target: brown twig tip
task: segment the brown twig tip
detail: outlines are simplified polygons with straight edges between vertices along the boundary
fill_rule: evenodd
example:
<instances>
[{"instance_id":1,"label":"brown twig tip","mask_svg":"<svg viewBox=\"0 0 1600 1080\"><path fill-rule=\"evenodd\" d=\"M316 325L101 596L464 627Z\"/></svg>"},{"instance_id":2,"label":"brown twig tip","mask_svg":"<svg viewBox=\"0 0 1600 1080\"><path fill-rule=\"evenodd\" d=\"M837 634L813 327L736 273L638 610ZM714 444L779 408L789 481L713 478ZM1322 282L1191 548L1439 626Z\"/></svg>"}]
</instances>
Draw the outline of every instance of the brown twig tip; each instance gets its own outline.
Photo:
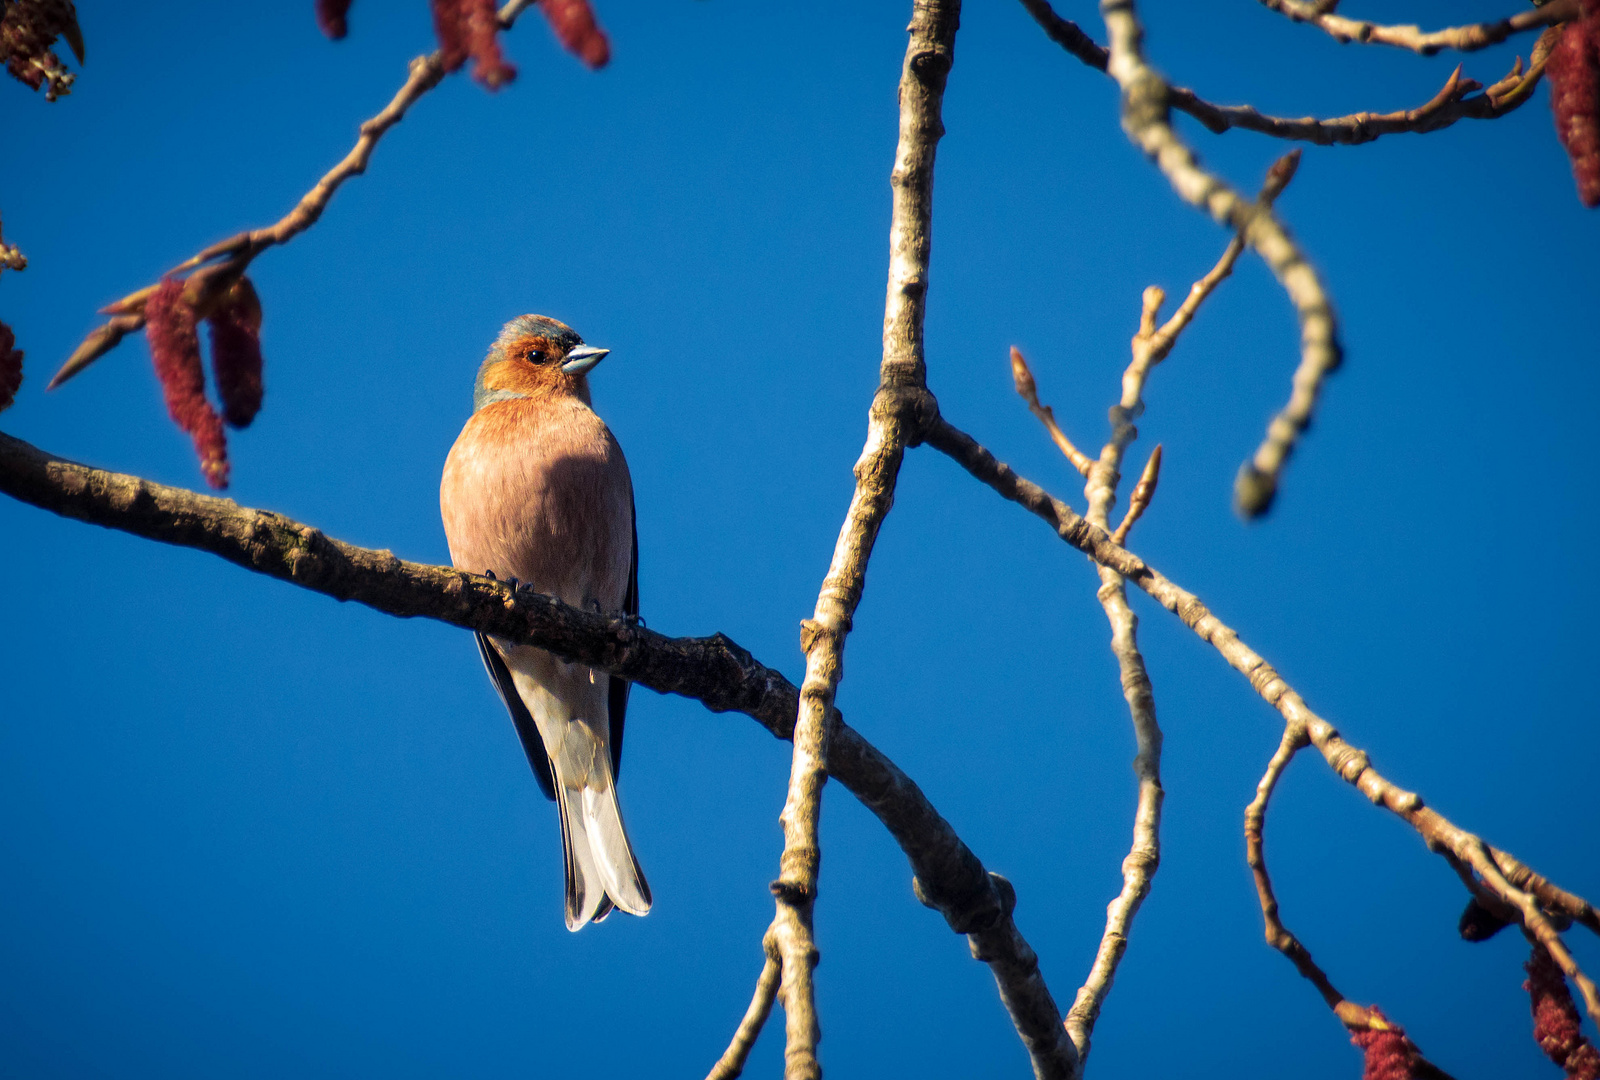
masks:
<instances>
[{"instance_id":1,"label":"brown twig tip","mask_svg":"<svg viewBox=\"0 0 1600 1080\"><path fill-rule=\"evenodd\" d=\"M315 11L318 26L327 37L333 40L343 39L348 31L347 14L353 0L316 0Z\"/></svg>"},{"instance_id":2,"label":"brown twig tip","mask_svg":"<svg viewBox=\"0 0 1600 1080\"><path fill-rule=\"evenodd\" d=\"M1036 383L1024 357L1016 347L1012 347L1009 353L1010 361L1016 392L1032 407L1038 404Z\"/></svg>"},{"instance_id":3,"label":"brown twig tip","mask_svg":"<svg viewBox=\"0 0 1600 1080\"><path fill-rule=\"evenodd\" d=\"M1352 1032L1352 1043L1363 1050L1364 1056L1363 1080L1413 1080L1425 1075L1424 1062L1418 1049L1405 1034L1403 1029L1391 1023L1375 1005L1368 1009L1367 1029Z\"/></svg>"},{"instance_id":4,"label":"brown twig tip","mask_svg":"<svg viewBox=\"0 0 1600 1080\"><path fill-rule=\"evenodd\" d=\"M84 46L73 3L69 0L8 0L0 14L0 60L4 60L7 70L14 78L35 90L44 88L47 102L68 94L76 76L68 71L52 49L58 36L66 41L81 66L83 60Z\"/></svg>"},{"instance_id":5,"label":"brown twig tip","mask_svg":"<svg viewBox=\"0 0 1600 1080\"><path fill-rule=\"evenodd\" d=\"M1092 465L1091 459L1077 448L1061 430L1054 417L1052 409L1039 402L1035 380L1020 350L1013 346L1010 350L1010 360L1015 388L1030 410L1045 426L1055 444L1081 475L1087 476Z\"/></svg>"},{"instance_id":6,"label":"brown twig tip","mask_svg":"<svg viewBox=\"0 0 1600 1080\"><path fill-rule=\"evenodd\" d=\"M4 411L14 403L16 393L22 383L22 364L24 357L23 352L14 348L15 342L14 331L6 324L0 321L0 411Z\"/></svg>"},{"instance_id":7,"label":"brown twig tip","mask_svg":"<svg viewBox=\"0 0 1600 1080\"><path fill-rule=\"evenodd\" d=\"M210 332L212 365L218 397L223 407L223 418L231 427L244 428L251 423L261 407L263 396L263 360L259 338L262 319L262 310L256 291L247 277L241 277L223 296L216 309L206 318Z\"/></svg>"},{"instance_id":8,"label":"brown twig tip","mask_svg":"<svg viewBox=\"0 0 1600 1080\"><path fill-rule=\"evenodd\" d=\"M1270 203L1283 191L1292 180L1297 172L1302 156L1302 148L1295 148L1277 159L1267 172L1258 200Z\"/></svg>"},{"instance_id":9,"label":"brown twig tip","mask_svg":"<svg viewBox=\"0 0 1600 1080\"><path fill-rule=\"evenodd\" d=\"M225 436L221 420L205 396L196 315L184 297L184 281L168 278L155 288L145 305L145 330L155 368L170 416L178 426L192 437L207 484L220 490L227 486L229 470Z\"/></svg>"},{"instance_id":10,"label":"brown twig tip","mask_svg":"<svg viewBox=\"0 0 1600 1080\"><path fill-rule=\"evenodd\" d=\"M1529 961L1524 965L1529 978L1523 985L1529 994L1534 1021L1534 1038L1546 1055L1573 1080L1596 1080L1600 1075L1600 1054L1581 1032L1580 1020L1561 968L1542 945L1534 943Z\"/></svg>"},{"instance_id":11,"label":"brown twig tip","mask_svg":"<svg viewBox=\"0 0 1600 1080\"><path fill-rule=\"evenodd\" d=\"M550 24L557 38L565 49L582 60L590 69L597 70L607 64L610 58L610 48L607 36L597 23L588 0L539 0L538 6Z\"/></svg>"},{"instance_id":12,"label":"brown twig tip","mask_svg":"<svg viewBox=\"0 0 1600 1080\"><path fill-rule=\"evenodd\" d=\"M1570 158L1580 200L1588 208L1600 207L1600 5L1586 8L1582 17L1566 26L1549 57L1548 71L1551 87L1551 99L1558 139Z\"/></svg>"},{"instance_id":13,"label":"brown twig tip","mask_svg":"<svg viewBox=\"0 0 1600 1080\"><path fill-rule=\"evenodd\" d=\"M1124 545L1133 524L1138 521L1148 507L1157 488L1162 458L1162 444L1156 444L1131 495L1129 505L1123 520L1112 535L1112 540L1119 545Z\"/></svg>"}]
</instances>

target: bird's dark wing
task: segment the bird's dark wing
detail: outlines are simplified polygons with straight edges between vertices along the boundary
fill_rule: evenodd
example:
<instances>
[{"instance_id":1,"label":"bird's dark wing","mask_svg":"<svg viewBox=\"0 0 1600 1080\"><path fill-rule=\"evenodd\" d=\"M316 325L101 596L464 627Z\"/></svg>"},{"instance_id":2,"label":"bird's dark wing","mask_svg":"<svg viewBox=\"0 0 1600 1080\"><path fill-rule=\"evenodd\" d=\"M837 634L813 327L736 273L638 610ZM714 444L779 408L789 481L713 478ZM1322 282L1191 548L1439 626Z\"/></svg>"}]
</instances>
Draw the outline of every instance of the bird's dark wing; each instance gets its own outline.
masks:
<instances>
[{"instance_id":1,"label":"bird's dark wing","mask_svg":"<svg viewBox=\"0 0 1600 1080\"><path fill-rule=\"evenodd\" d=\"M531 715L517 692L507 665L484 633L476 633L475 637L482 660L493 685L509 713L537 782L548 799L555 800L555 794L550 759Z\"/></svg>"},{"instance_id":2,"label":"bird's dark wing","mask_svg":"<svg viewBox=\"0 0 1600 1080\"><path fill-rule=\"evenodd\" d=\"M625 718L631 682L612 675L609 687L609 728L613 778L619 775ZM632 537L632 556L623 609L625 615L637 616L639 611L638 564L638 547L636 513L630 513L633 518ZM631 504L630 511L635 510Z\"/></svg>"}]
</instances>

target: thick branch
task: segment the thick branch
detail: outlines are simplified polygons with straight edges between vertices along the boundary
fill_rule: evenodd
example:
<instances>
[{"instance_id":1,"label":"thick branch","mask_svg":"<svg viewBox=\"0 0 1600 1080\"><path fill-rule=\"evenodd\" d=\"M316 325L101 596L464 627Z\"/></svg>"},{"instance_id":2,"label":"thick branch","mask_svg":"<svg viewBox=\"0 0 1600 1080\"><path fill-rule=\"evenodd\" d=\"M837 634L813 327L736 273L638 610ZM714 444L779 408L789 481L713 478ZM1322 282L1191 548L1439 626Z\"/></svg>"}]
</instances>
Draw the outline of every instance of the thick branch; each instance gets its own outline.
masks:
<instances>
[{"instance_id":1,"label":"thick branch","mask_svg":"<svg viewBox=\"0 0 1600 1080\"><path fill-rule=\"evenodd\" d=\"M408 77L385 108L359 126L359 138L344 159L317 182L299 201L291 212L269 227L242 232L208 247L169 271L169 275L180 275L217 260L222 261L205 270L204 294L194 298L202 305L214 293L235 281L258 255L272 247L286 243L315 224L343 182L364 173L379 139L404 118L410 107L442 81L446 73L442 50L411 60ZM103 310L114 317L91 332L49 382L47 389L55 389L120 343L123 337L144 327L144 303L155 288L153 284L135 292ZM501 28L509 30L519 16L535 0L510 0L497 13Z\"/></svg>"},{"instance_id":2,"label":"thick branch","mask_svg":"<svg viewBox=\"0 0 1600 1080\"><path fill-rule=\"evenodd\" d=\"M1169 105L1190 115L1218 135L1236 127L1274 137L1326 145L1365 143L1388 134L1433 132L1467 119L1494 120L1524 105L1542 75L1549 49L1542 38L1525 73L1520 58L1507 76L1486 89L1474 80L1461 78L1459 67L1434 97L1420 107L1383 113L1365 111L1328 119L1277 117L1261 113L1252 106L1217 105L1187 88L1169 86ZM1076 24L1059 16L1046 0L1021 0L1049 37L1086 65L1106 73L1110 52L1089 38Z\"/></svg>"},{"instance_id":3,"label":"thick branch","mask_svg":"<svg viewBox=\"0 0 1600 1080\"><path fill-rule=\"evenodd\" d=\"M1139 587L1219 652L1290 725L1301 726L1332 769L1376 805L1383 806L1410 824L1431 850L1471 867L1491 892L1518 912L1524 927L1544 945L1582 992L1590 1014L1600 1020L1600 990L1578 967L1545 911L1580 919L1593 929L1595 916L1587 902L1556 887L1423 804L1420 796L1397 787L1372 768L1366 753L1346 743L1330 723L1311 710L1302 697L1259 655L1205 607L1198 597L1173 583L1137 556L1112 541L1108 534L1035 484L1019 476L970 437L941 418L928 429L926 441L961 464L973 476L1046 521L1063 540ZM1506 866L1516 868L1517 883Z\"/></svg>"},{"instance_id":4,"label":"thick branch","mask_svg":"<svg viewBox=\"0 0 1600 1080\"><path fill-rule=\"evenodd\" d=\"M1353 42L1394 46L1424 55L1432 55L1442 50L1475 51L1500 43L1513 34L1556 24L1577 17L1579 0L1556 0L1496 21L1425 32L1415 25L1383 25L1338 15L1309 0L1260 0L1265 6L1298 22L1306 22L1321 29L1342 44Z\"/></svg>"},{"instance_id":5,"label":"thick branch","mask_svg":"<svg viewBox=\"0 0 1600 1080\"><path fill-rule=\"evenodd\" d=\"M627 678L651 689L697 699L713 712L742 711L781 739L791 739L799 702L798 688L720 633L707 638L668 638L632 622L582 610L526 589L514 593L502 582L448 568L400 560L391 553L349 545L281 515L238 506L235 502L65 461L0 432L0 492L57 514L161 542L208 552L237 565L337 599L358 602L395 617L422 617L544 648L565 659ZM1036 958L1009 918L1015 896L997 875L991 875L909 777L835 714L829 749L829 772L882 822L909 859L917 898L941 913L954 931L968 935L975 954L989 965L1024 1039L1043 1039L1060 1026L1059 1013L1037 969Z\"/></svg>"}]
</instances>

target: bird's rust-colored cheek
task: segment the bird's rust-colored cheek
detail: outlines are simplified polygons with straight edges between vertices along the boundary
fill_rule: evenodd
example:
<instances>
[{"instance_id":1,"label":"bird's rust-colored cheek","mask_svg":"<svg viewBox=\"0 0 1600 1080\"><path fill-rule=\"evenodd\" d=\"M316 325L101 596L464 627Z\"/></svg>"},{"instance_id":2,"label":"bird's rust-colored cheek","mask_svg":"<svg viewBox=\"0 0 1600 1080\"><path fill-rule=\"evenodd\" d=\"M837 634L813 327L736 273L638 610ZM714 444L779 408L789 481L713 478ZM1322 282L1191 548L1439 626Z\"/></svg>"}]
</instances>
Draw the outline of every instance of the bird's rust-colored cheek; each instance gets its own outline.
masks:
<instances>
[{"instance_id":1,"label":"bird's rust-colored cheek","mask_svg":"<svg viewBox=\"0 0 1600 1080\"><path fill-rule=\"evenodd\" d=\"M509 359L495 364L488 368L483 377L483 386L490 391L505 391L529 397L541 397L567 392L566 381L568 377L554 364L538 365L523 360Z\"/></svg>"}]
</instances>

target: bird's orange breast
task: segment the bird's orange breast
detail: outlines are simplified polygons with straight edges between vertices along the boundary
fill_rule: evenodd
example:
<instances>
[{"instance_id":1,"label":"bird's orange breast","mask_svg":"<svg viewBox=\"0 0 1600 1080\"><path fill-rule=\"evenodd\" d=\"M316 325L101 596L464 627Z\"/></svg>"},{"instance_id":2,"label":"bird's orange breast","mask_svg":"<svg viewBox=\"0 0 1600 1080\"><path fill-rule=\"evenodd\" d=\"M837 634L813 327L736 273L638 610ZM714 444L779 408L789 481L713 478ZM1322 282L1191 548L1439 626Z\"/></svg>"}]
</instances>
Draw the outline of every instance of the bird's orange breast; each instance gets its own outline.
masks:
<instances>
[{"instance_id":1,"label":"bird's orange breast","mask_svg":"<svg viewBox=\"0 0 1600 1080\"><path fill-rule=\"evenodd\" d=\"M447 458L440 490L441 512L453 562L461 570L512 577L577 606L596 606L609 612L621 609L632 559L633 512L631 480L620 448L598 416L576 397L504 400L485 407L470 417Z\"/></svg>"}]
</instances>

